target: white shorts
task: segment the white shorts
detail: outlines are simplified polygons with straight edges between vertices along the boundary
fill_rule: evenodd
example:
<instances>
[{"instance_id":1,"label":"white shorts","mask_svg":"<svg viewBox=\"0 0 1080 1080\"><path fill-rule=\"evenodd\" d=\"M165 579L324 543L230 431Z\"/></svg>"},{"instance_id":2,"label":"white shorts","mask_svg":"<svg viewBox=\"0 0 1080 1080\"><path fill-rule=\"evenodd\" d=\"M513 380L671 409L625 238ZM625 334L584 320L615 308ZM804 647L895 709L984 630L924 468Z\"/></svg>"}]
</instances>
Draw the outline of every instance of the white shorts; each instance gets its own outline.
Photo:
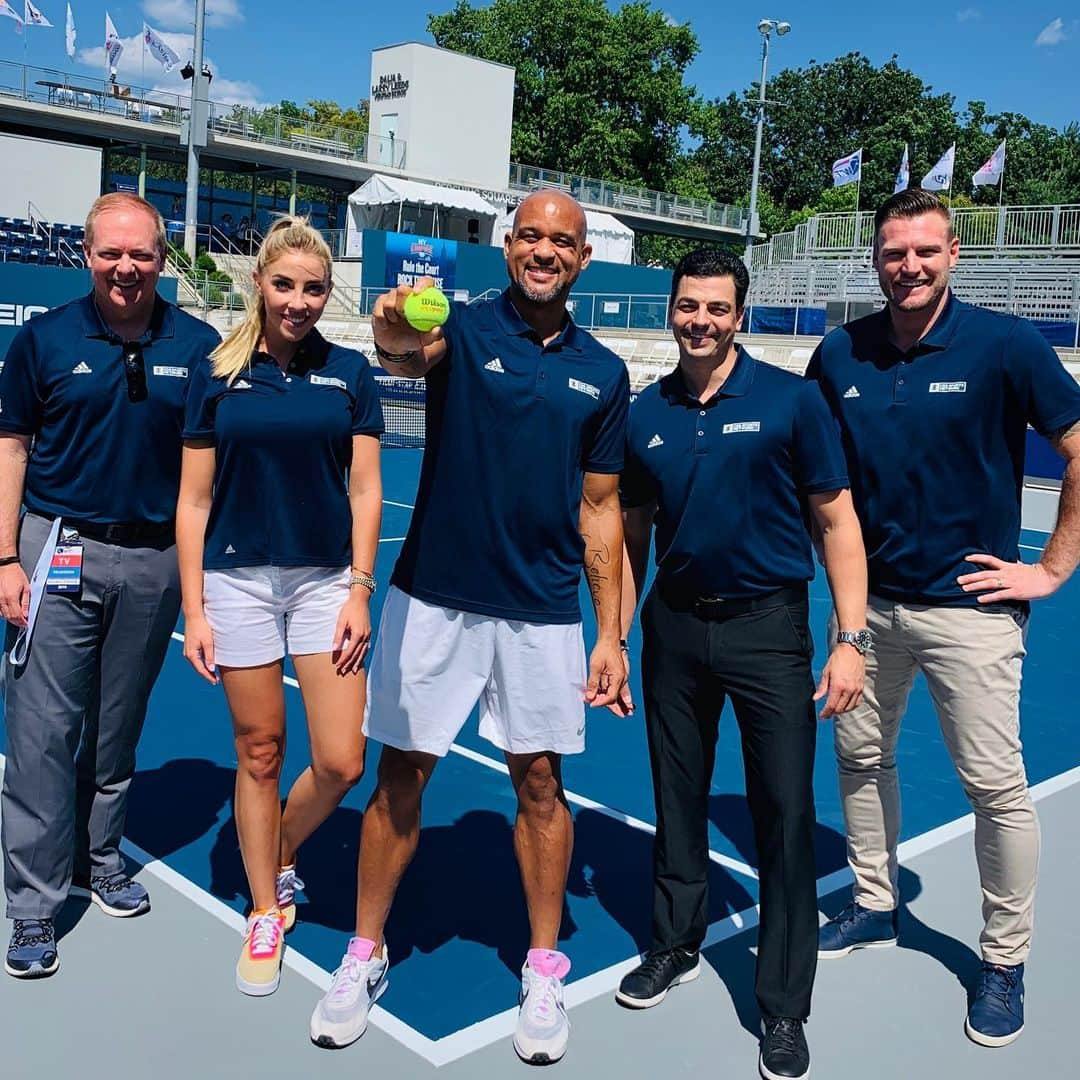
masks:
<instances>
[{"instance_id":1,"label":"white shorts","mask_svg":"<svg viewBox=\"0 0 1080 1080\"><path fill-rule=\"evenodd\" d=\"M213 634L216 663L229 667L252 667L272 662L285 656L331 652L339 611L349 596L350 568L282 567L268 565L224 570L207 570L204 575L204 611Z\"/></svg>"},{"instance_id":2,"label":"white shorts","mask_svg":"<svg viewBox=\"0 0 1080 1080\"><path fill-rule=\"evenodd\" d=\"M369 690L363 731L370 737L400 749L445 756L478 700L480 704L479 734L499 748L514 755L548 751L570 755L584 751L586 662L581 624L535 624L468 613L423 602L392 586L384 604L369 669Z\"/></svg>"}]
</instances>

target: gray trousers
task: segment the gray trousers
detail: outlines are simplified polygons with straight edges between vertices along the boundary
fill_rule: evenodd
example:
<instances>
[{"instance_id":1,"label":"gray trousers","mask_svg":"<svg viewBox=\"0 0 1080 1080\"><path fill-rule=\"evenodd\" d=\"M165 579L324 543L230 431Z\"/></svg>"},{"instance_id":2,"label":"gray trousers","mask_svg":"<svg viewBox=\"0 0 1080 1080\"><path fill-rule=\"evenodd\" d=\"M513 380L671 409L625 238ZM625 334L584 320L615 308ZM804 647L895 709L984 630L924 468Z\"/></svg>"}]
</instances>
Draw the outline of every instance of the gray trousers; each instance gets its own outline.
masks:
<instances>
[{"instance_id":1,"label":"gray trousers","mask_svg":"<svg viewBox=\"0 0 1080 1080\"><path fill-rule=\"evenodd\" d=\"M24 668L15 668L6 658L18 632L9 626L3 668L7 756L0 806L0 827L8 918L52 918L65 901L72 877L114 873L124 867L119 848L125 820L127 790L135 770L135 754L151 690L162 666L181 603L175 547L136 547L85 540L81 592L72 596L45 594ZM50 521L29 513L23 519L19 544L20 562L29 574L47 539Z\"/></svg>"}]
</instances>

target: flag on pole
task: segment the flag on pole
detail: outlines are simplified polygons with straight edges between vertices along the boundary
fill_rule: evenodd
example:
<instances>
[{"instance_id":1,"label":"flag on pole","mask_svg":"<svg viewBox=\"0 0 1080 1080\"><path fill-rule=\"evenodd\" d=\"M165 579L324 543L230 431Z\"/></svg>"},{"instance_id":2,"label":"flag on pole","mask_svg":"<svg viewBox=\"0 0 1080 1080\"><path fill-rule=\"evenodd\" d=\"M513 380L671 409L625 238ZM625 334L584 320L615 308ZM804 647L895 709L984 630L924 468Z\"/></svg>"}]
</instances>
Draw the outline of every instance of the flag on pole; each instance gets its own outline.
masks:
<instances>
[{"instance_id":1,"label":"flag on pole","mask_svg":"<svg viewBox=\"0 0 1080 1080\"><path fill-rule=\"evenodd\" d=\"M1003 139L991 156L972 176L972 186L989 185L997 185L1000 181L1004 169L1006 140Z\"/></svg>"},{"instance_id":2,"label":"flag on pole","mask_svg":"<svg viewBox=\"0 0 1080 1080\"><path fill-rule=\"evenodd\" d=\"M23 20L16 10L11 7L7 0L0 0L0 16L11 18L16 22L16 33L21 32L23 25Z\"/></svg>"},{"instance_id":3,"label":"flag on pole","mask_svg":"<svg viewBox=\"0 0 1080 1080\"><path fill-rule=\"evenodd\" d=\"M834 161L832 165L832 171L834 188L861 181L862 148L851 154Z\"/></svg>"},{"instance_id":4,"label":"flag on pole","mask_svg":"<svg viewBox=\"0 0 1080 1080\"><path fill-rule=\"evenodd\" d=\"M123 45L117 30L107 11L105 17L105 48L108 65L111 69L115 68L123 51Z\"/></svg>"},{"instance_id":5,"label":"flag on pole","mask_svg":"<svg viewBox=\"0 0 1080 1080\"><path fill-rule=\"evenodd\" d=\"M67 56L73 60L75 56L76 30L72 11L70 3L68 3L66 13L65 36L65 45Z\"/></svg>"},{"instance_id":6,"label":"flag on pole","mask_svg":"<svg viewBox=\"0 0 1080 1080\"><path fill-rule=\"evenodd\" d=\"M51 27L53 25L33 3L29 0L24 0L24 12L23 21L28 25L35 25L45 27Z\"/></svg>"},{"instance_id":7,"label":"flag on pole","mask_svg":"<svg viewBox=\"0 0 1080 1080\"><path fill-rule=\"evenodd\" d=\"M942 156L937 163L924 177L921 184L923 189L933 191L951 189L955 152L955 142Z\"/></svg>"},{"instance_id":8,"label":"flag on pole","mask_svg":"<svg viewBox=\"0 0 1080 1080\"><path fill-rule=\"evenodd\" d=\"M144 42L152 57L162 65L166 73L170 72L180 63L180 57L164 40L156 31L144 22L143 31Z\"/></svg>"},{"instance_id":9,"label":"flag on pole","mask_svg":"<svg viewBox=\"0 0 1080 1080\"><path fill-rule=\"evenodd\" d=\"M902 159L896 177L894 187L894 194L898 193L905 190L909 187L910 179L910 173L908 143L905 143Z\"/></svg>"}]
</instances>

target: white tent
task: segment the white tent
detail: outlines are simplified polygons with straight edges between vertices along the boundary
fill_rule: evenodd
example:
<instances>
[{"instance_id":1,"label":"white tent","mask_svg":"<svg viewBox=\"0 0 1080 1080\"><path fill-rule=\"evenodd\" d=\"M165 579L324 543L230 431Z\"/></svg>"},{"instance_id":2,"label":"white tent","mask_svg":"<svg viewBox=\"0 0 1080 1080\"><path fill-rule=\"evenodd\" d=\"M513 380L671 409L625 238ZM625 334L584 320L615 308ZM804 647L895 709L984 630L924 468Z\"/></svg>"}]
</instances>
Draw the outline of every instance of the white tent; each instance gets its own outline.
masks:
<instances>
[{"instance_id":1,"label":"white tent","mask_svg":"<svg viewBox=\"0 0 1080 1080\"><path fill-rule=\"evenodd\" d=\"M474 192L428 184L377 174L348 197L346 252L347 256L360 256L363 229L403 232L484 244L490 244L492 228L500 210Z\"/></svg>"},{"instance_id":2,"label":"white tent","mask_svg":"<svg viewBox=\"0 0 1080 1080\"><path fill-rule=\"evenodd\" d=\"M633 260L634 231L611 215L596 211L586 210L587 238L593 249L592 257L597 261L624 264L631 264ZM505 233L512 228L514 208L510 208L496 221L491 241L494 246L502 246Z\"/></svg>"}]
</instances>

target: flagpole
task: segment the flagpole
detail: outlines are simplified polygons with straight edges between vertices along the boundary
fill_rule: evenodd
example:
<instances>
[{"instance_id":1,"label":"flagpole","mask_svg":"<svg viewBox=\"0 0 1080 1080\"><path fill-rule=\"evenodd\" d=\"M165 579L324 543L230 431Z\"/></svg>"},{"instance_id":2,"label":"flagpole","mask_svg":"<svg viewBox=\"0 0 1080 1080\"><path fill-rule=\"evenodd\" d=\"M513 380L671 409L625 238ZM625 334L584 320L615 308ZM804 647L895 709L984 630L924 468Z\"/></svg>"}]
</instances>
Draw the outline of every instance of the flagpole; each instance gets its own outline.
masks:
<instances>
[{"instance_id":1,"label":"flagpole","mask_svg":"<svg viewBox=\"0 0 1080 1080\"><path fill-rule=\"evenodd\" d=\"M1007 156L1007 148L1005 148L1005 144L1006 140L1003 140L1003 150L1001 168L999 179L999 209L1001 208L1003 201L1003 184L1004 174Z\"/></svg>"},{"instance_id":2,"label":"flagpole","mask_svg":"<svg viewBox=\"0 0 1080 1080\"><path fill-rule=\"evenodd\" d=\"M145 60L147 48L146 43L146 25L144 21L143 30L141 36L141 71L140 78L141 82L140 93L140 97L145 100L146 96L145 75ZM141 105L140 111L146 106Z\"/></svg>"}]
</instances>

